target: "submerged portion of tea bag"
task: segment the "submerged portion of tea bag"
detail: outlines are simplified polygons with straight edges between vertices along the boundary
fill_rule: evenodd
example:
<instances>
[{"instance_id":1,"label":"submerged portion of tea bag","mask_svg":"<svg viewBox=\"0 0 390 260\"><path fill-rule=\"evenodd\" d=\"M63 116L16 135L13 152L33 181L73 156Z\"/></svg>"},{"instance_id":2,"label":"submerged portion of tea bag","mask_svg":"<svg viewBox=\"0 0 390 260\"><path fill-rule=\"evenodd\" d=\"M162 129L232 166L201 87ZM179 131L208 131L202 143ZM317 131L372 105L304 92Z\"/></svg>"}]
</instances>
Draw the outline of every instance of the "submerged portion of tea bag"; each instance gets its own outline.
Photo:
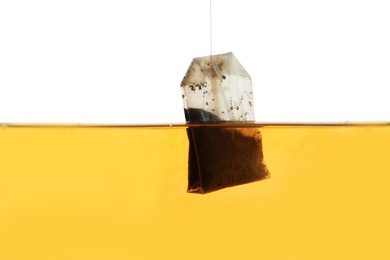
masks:
<instances>
[{"instance_id":1,"label":"submerged portion of tea bag","mask_svg":"<svg viewBox=\"0 0 390 260\"><path fill-rule=\"evenodd\" d=\"M262 138L259 129L255 128L225 127L203 126L201 127L189 127L187 130L190 146L188 164L188 192L197 193L206 193L229 187L248 183L261 180L269 177L269 173L263 159L262 142Z\"/></svg>"},{"instance_id":2,"label":"submerged portion of tea bag","mask_svg":"<svg viewBox=\"0 0 390 260\"><path fill-rule=\"evenodd\" d=\"M255 121L253 105L253 94L251 78L232 53L227 53L218 55L194 58L181 84L182 95L186 120L189 126L187 133L190 145L189 149L188 170L188 192L199 193L206 193L224 188L248 183L264 179L269 177L269 173L263 159L262 138L259 129L251 127L244 127L245 123ZM226 127L224 122L239 124L244 126ZM209 125L190 125L193 123Z\"/></svg>"},{"instance_id":3,"label":"submerged portion of tea bag","mask_svg":"<svg viewBox=\"0 0 390 260\"><path fill-rule=\"evenodd\" d=\"M183 103L187 122L208 123L212 122L225 121L235 122L238 121L255 121L253 105L253 97L252 82L249 75L239 62L232 52L218 55L194 58L181 84Z\"/></svg>"}]
</instances>

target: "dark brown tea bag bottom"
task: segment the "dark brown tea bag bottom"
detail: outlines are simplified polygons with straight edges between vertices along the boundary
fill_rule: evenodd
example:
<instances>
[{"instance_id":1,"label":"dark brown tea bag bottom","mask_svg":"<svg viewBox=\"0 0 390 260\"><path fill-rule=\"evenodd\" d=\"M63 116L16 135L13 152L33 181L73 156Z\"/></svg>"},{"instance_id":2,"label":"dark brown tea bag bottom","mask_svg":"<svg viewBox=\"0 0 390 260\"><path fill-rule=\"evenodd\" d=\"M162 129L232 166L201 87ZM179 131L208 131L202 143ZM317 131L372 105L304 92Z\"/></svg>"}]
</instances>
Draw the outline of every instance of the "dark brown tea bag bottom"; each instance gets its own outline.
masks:
<instances>
[{"instance_id":1,"label":"dark brown tea bag bottom","mask_svg":"<svg viewBox=\"0 0 390 260\"><path fill-rule=\"evenodd\" d=\"M224 188L248 183L261 180L269 177L269 173L263 159L262 144L261 134L258 128L241 127L205 126L189 127L187 130L190 146L189 153L189 161L188 192L197 193L205 193L215 191Z\"/></svg>"}]
</instances>

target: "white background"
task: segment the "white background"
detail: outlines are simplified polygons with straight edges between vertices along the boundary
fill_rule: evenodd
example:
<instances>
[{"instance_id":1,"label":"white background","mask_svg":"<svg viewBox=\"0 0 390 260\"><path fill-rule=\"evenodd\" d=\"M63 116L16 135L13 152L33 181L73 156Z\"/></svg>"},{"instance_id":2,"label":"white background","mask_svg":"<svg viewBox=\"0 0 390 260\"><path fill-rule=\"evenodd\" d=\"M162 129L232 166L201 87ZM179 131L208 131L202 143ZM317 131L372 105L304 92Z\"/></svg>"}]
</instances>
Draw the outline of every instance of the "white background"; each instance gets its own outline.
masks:
<instances>
[{"instance_id":1,"label":"white background","mask_svg":"<svg viewBox=\"0 0 390 260\"><path fill-rule=\"evenodd\" d=\"M0 0L0 123L108 123L131 124L144 123L184 123L183 109L179 85L193 57L210 55L209 30L209 0L144 0L140 1L98 0L36 0L32 1ZM390 109L388 91L390 83L390 2L377 0L328 0L324 1L284 0L261 1L247 0L213 0L213 53L222 53L232 51L252 77L255 96L256 120L262 122L334 122L357 121L390 121Z\"/></svg>"}]
</instances>

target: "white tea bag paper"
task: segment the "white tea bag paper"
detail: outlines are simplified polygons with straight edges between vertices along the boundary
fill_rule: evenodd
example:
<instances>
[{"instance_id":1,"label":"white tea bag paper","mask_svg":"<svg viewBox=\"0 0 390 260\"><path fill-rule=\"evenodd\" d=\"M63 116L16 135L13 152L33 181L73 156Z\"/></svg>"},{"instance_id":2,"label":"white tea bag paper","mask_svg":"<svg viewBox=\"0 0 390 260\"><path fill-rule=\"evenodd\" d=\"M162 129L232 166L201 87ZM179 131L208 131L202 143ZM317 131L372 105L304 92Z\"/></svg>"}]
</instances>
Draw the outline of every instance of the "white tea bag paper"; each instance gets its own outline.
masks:
<instances>
[{"instance_id":1,"label":"white tea bag paper","mask_svg":"<svg viewBox=\"0 0 390 260\"><path fill-rule=\"evenodd\" d=\"M233 54L230 52L223 54L194 58L186 74L181 83L181 88L184 108L187 122L202 122L206 123L224 121L235 122L239 121L250 122L255 122L252 82L249 75Z\"/></svg>"}]
</instances>

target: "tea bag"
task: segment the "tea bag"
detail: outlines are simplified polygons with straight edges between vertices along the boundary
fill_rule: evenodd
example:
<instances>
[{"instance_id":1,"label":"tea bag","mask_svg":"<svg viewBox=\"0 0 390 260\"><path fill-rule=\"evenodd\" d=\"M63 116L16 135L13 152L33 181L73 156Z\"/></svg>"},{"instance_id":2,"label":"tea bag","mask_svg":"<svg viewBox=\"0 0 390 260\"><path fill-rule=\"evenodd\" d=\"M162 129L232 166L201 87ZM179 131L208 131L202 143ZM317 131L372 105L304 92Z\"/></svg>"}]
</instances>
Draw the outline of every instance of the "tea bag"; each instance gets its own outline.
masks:
<instances>
[{"instance_id":1,"label":"tea bag","mask_svg":"<svg viewBox=\"0 0 390 260\"><path fill-rule=\"evenodd\" d=\"M245 127L245 123L255 122L253 104L253 95L251 78L232 53L227 53L218 55L194 58L181 84L183 102L186 120L188 124L187 133L190 142L188 165L188 192L205 193L221 189L264 179L269 177L269 173L263 159L261 134L258 128ZM227 127L226 123L242 124L242 126Z\"/></svg>"}]
</instances>

